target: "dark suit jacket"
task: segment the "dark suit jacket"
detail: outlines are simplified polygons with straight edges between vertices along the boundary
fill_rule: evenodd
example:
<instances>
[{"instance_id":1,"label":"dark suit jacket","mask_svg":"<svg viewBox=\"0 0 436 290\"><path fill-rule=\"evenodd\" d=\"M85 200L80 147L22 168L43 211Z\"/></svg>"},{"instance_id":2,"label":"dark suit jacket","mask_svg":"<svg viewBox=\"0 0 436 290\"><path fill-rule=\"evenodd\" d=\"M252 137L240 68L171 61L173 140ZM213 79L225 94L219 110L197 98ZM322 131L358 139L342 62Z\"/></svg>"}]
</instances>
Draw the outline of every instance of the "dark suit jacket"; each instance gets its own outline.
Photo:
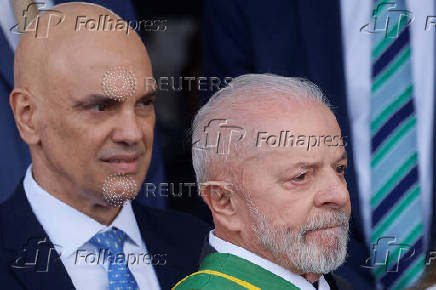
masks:
<instances>
[{"instance_id":1,"label":"dark suit jacket","mask_svg":"<svg viewBox=\"0 0 436 290\"><path fill-rule=\"evenodd\" d=\"M339 0L329 1L305 0L271 0L267 2L259 0L246 1L240 0L206 0L204 8L203 45L203 59L205 76L223 77L233 77L247 73L272 73L287 76L299 76L307 78L319 86L329 98L342 130L342 135L346 136L348 157L348 168L346 175L352 206L352 215L350 223L351 237L349 245L349 257L347 262L337 271L355 285L359 285L359 289L374 289L374 280L369 270L360 266L369 256L369 250L364 238L364 232L355 172L353 163L353 152L346 94ZM431 237L436 237L436 229L434 225ZM209 97L210 93L204 97L203 102Z\"/></svg>"},{"instance_id":2,"label":"dark suit jacket","mask_svg":"<svg viewBox=\"0 0 436 290\"><path fill-rule=\"evenodd\" d=\"M341 277L337 275L333 274L326 274L328 275L324 275L324 277L328 283L330 287L331 290L352 290L353 288L350 284ZM209 244L208 239L209 238L206 238L203 247L201 254L201 260L200 262L210 254L218 252Z\"/></svg>"},{"instance_id":3,"label":"dark suit jacket","mask_svg":"<svg viewBox=\"0 0 436 290\"><path fill-rule=\"evenodd\" d=\"M72 282L59 256L54 248L47 235L35 216L27 199L22 185L20 185L10 199L0 205L0 288L9 290L22 289L43 290L74 289ZM210 229L206 224L190 215L146 207L133 200L132 205L138 226L149 253L155 256L152 262L162 289L169 289L178 281L187 275L197 270L200 252L204 239ZM35 259L37 252L39 257ZM28 263L27 267L24 262Z\"/></svg>"}]
</instances>

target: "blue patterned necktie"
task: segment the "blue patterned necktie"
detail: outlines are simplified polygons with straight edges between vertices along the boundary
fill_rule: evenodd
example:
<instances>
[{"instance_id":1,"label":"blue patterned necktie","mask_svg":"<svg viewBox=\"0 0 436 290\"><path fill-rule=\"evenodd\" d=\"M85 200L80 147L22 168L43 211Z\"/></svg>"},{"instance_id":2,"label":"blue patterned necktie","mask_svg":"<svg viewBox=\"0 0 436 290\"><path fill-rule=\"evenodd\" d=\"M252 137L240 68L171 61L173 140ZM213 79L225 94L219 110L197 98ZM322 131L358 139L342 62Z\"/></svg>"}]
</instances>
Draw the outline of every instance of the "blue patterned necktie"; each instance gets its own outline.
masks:
<instances>
[{"instance_id":1,"label":"blue patterned necktie","mask_svg":"<svg viewBox=\"0 0 436 290\"><path fill-rule=\"evenodd\" d=\"M375 267L373 273L379 285L386 289L402 289L413 284L419 277L424 268L423 227L418 168L418 156L416 142L416 115L413 95L414 91L411 72L411 58L410 31L407 25L407 17L398 16L399 12L406 11L404 0L397 0L393 9L387 9L392 2L377 1L377 8L373 11L377 21L383 24L393 24L387 27L387 33L373 34L371 44L371 62L372 66L371 79L371 214L371 243L374 247L374 261Z\"/></svg>"},{"instance_id":2,"label":"blue patterned necktie","mask_svg":"<svg viewBox=\"0 0 436 290\"><path fill-rule=\"evenodd\" d=\"M128 268L126 263L118 263L116 258L118 254L123 253L123 247L127 236L123 231L115 228L113 228L105 232L99 233L94 236L90 239L90 243L97 247L98 250L107 250L110 254L111 259L109 259L108 274L109 290L135 290L139 289L136 281L134 277Z\"/></svg>"}]
</instances>

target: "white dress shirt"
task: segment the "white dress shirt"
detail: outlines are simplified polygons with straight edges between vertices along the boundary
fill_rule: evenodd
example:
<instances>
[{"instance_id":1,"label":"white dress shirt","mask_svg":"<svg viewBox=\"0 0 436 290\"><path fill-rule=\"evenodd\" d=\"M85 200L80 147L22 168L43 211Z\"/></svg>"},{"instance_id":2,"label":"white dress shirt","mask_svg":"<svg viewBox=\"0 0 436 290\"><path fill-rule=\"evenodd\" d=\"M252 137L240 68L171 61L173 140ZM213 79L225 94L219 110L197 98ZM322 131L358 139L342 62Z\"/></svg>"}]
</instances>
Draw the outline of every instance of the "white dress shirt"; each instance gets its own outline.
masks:
<instances>
[{"instance_id":1,"label":"white dress shirt","mask_svg":"<svg viewBox=\"0 0 436 290\"><path fill-rule=\"evenodd\" d=\"M222 253L229 253L249 261L269 271L274 274L283 278L302 290L310 289L311 290L315 289L312 284L301 276L293 273L285 268L259 256L241 247L235 245L229 242L223 240L219 237L215 236L214 231L209 231L209 243L217 252ZM318 290L329 290L330 288L327 282L322 275L318 281Z\"/></svg>"},{"instance_id":2,"label":"white dress shirt","mask_svg":"<svg viewBox=\"0 0 436 290\"><path fill-rule=\"evenodd\" d=\"M28 200L34 213L56 249L76 289L81 290L96 289L108 289L108 264L92 262L92 260L83 258L90 253L97 253L97 248L88 241L99 232L103 232L115 227L125 232L127 237L123 250L126 257L129 253L132 258L137 257L137 263L129 263L129 268L141 289L160 289L157 277L150 259L142 259L147 252L145 244L142 239L130 202L126 203L110 226L105 226L54 197L37 184L32 175L32 169L31 164L27 170L23 185Z\"/></svg>"},{"instance_id":3,"label":"white dress shirt","mask_svg":"<svg viewBox=\"0 0 436 290\"><path fill-rule=\"evenodd\" d=\"M371 38L369 34L360 32L360 28L371 21L373 0L341 0L342 37L343 41L348 108L351 124L352 144L354 151L355 168L357 172L360 203L363 216L364 227L367 243L370 244L371 222L371 209L370 205L371 191L370 168L370 111L371 63L370 52ZM407 9L416 17L409 26L411 34L412 66L412 75L414 84L417 125L417 132L418 166L421 189L421 198L423 207L423 221L426 237L428 237L431 219L433 195L431 190L432 186L432 150L434 145L433 126L434 83L435 39L436 32L434 27L429 31L425 31L425 25L427 16L435 15L434 0L422 0L418 1L406 0Z\"/></svg>"}]
</instances>

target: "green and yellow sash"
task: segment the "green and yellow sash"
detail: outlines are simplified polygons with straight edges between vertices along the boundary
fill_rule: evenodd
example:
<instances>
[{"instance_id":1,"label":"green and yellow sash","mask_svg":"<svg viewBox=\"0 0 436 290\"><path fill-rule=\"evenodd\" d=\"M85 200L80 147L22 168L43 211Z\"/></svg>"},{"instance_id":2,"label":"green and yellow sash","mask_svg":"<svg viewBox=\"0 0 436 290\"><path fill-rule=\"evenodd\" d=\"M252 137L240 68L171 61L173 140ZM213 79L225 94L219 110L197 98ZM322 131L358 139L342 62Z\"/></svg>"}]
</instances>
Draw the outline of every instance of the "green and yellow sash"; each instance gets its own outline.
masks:
<instances>
[{"instance_id":1,"label":"green and yellow sash","mask_svg":"<svg viewBox=\"0 0 436 290\"><path fill-rule=\"evenodd\" d=\"M205 258L201 264L198 272L192 274L179 281L171 290L214 289L227 289L231 290L242 289L258 290L262 289L267 290L285 289L286 290L296 290L300 289L288 281L249 261L231 254L223 253L212 253Z\"/></svg>"}]
</instances>

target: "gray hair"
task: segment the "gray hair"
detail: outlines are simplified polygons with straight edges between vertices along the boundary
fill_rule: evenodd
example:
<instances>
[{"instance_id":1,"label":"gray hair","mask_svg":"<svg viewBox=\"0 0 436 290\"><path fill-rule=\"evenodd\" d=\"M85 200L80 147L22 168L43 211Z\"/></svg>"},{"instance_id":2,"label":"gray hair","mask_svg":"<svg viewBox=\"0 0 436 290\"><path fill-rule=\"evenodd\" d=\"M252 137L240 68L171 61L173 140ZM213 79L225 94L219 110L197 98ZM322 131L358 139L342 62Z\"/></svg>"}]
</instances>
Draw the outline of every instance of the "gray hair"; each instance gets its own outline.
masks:
<instances>
[{"instance_id":1,"label":"gray hair","mask_svg":"<svg viewBox=\"0 0 436 290\"><path fill-rule=\"evenodd\" d=\"M226 87L216 92L210 99L197 113L194 119L192 127L192 153L193 165L196 175L197 183L200 184L209 180L212 169L217 167L217 163L229 160L229 155L218 154L211 150L206 150L197 146L201 139L210 120L218 119L233 120L237 119L241 121L249 114L253 114L252 111L247 112L246 108L251 105L255 111L263 106L258 104L267 102L279 105L282 107L288 106L290 102L316 102L324 105L330 108L327 99L320 89L313 83L306 79L294 77L286 77L270 74L246 74L233 79ZM223 118L223 112L228 115ZM231 171L231 168L226 169Z\"/></svg>"}]
</instances>

